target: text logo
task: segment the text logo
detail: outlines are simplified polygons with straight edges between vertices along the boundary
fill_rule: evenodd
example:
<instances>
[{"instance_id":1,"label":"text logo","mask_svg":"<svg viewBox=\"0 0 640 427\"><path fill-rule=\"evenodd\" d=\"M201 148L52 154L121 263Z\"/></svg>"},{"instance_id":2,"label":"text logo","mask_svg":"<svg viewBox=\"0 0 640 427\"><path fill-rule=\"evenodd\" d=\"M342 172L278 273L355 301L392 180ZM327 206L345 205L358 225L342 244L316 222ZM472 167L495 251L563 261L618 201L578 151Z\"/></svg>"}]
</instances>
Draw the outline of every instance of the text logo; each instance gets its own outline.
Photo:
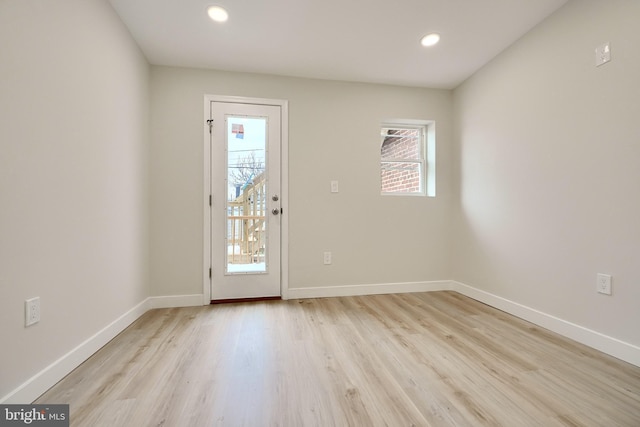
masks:
<instances>
[{"instance_id":1,"label":"text logo","mask_svg":"<svg viewBox=\"0 0 640 427\"><path fill-rule=\"evenodd\" d=\"M10 405L0 405L0 427L19 426L56 427L69 427L69 404L39 405L26 405L12 404Z\"/></svg>"}]
</instances>

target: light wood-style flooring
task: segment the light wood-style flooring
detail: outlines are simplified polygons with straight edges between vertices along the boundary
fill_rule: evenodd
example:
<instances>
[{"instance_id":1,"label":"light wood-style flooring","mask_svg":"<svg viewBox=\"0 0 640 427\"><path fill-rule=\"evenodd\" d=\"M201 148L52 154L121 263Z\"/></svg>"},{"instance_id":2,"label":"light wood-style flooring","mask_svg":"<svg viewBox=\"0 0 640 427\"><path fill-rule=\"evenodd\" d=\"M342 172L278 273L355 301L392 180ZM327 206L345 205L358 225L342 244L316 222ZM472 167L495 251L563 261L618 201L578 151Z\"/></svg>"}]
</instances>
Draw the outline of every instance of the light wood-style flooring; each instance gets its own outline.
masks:
<instances>
[{"instance_id":1,"label":"light wood-style flooring","mask_svg":"<svg viewBox=\"0 0 640 427\"><path fill-rule=\"evenodd\" d=\"M640 426L640 369L451 291L426 293L241 303L189 308L151 310L45 394L35 403L70 403L71 426L295 426L506 426L510 427L531 426Z\"/></svg>"}]
</instances>

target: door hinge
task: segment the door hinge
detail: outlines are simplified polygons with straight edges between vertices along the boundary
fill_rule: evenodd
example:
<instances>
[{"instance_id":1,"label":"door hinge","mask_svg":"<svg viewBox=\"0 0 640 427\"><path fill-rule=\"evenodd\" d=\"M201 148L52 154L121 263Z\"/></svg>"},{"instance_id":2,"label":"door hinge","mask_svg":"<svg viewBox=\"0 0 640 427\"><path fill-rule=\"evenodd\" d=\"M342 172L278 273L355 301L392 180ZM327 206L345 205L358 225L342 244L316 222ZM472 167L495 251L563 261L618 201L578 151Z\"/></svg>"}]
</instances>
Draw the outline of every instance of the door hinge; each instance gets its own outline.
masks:
<instances>
[{"instance_id":1,"label":"door hinge","mask_svg":"<svg viewBox=\"0 0 640 427\"><path fill-rule=\"evenodd\" d=\"M213 269L209 268L209 278L213 277L212 276L212 270Z\"/></svg>"},{"instance_id":2,"label":"door hinge","mask_svg":"<svg viewBox=\"0 0 640 427\"><path fill-rule=\"evenodd\" d=\"M210 135L212 133L213 119L210 119L206 121L209 127L209 129Z\"/></svg>"},{"instance_id":3,"label":"door hinge","mask_svg":"<svg viewBox=\"0 0 640 427\"><path fill-rule=\"evenodd\" d=\"M209 198L209 206L212 206L212 195L210 195Z\"/></svg>"}]
</instances>

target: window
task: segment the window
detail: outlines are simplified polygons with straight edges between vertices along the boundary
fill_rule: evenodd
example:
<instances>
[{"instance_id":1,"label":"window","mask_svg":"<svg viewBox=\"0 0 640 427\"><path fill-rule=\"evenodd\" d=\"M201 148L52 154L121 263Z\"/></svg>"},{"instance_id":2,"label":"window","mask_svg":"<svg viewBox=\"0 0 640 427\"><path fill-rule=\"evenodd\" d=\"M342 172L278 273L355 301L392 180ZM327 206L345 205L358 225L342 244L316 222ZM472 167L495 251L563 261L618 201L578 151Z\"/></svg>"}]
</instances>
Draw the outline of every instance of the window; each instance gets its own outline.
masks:
<instances>
[{"instance_id":1,"label":"window","mask_svg":"<svg viewBox=\"0 0 640 427\"><path fill-rule=\"evenodd\" d=\"M435 196L435 166L432 162L434 158L435 150L433 146L434 132L434 124L427 122L417 122L411 123L405 122L389 123L381 125L381 194L386 195L422 195Z\"/></svg>"}]
</instances>

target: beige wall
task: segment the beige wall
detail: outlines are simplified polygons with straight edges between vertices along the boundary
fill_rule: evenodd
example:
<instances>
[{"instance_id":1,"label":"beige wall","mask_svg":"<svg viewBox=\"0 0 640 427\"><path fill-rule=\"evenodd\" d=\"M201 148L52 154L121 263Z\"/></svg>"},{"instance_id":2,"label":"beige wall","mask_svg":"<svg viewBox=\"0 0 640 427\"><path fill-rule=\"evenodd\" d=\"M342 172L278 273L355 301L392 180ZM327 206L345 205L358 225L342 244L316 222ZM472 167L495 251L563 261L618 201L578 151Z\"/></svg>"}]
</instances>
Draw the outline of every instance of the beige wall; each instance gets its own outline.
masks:
<instances>
[{"instance_id":1,"label":"beige wall","mask_svg":"<svg viewBox=\"0 0 640 427\"><path fill-rule=\"evenodd\" d=\"M640 133L635 123L640 115L640 32L636 24L640 3L629 0L573 0L454 91L336 82L154 66L150 68L111 8L102 0L6 0L0 3L0 233L0 399L151 295L164 296L198 294L202 292L203 220L203 100L205 94L285 99L289 101L289 160L290 288L305 288L455 279L484 291L633 344L640 345L640 274L637 267L640 250L640 167ZM399 118L435 120L437 127L437 198L379 196L379 123ZM24 299L41 296L42 322L24 328ZM593 48L604 41L611 41L613 62L595 69ZM595 294L595 275L600 271L614 276L614 296ZM322 266L322 251L333 251L333 266ZM339 194L329 193L329 181L340 180Z\"/></svg>"},{"instance_id":2,"label":"beige wall","mask_svg":"<svg viewBox=\"0 0 640 427\"><path fill-rule=\"evenodd\" d=\"M289 271L291 288L371 284L449 279L449 242L450 187L451 91L337 82L152 66L151 138L153 142L151 152L151 275L154 293L158 295L202 293L203 215L203 100L205 94L285 99L289 101L289 199L290 253ZM380 196L379 163L380 123L391 118L434 119L437 127L438 193L437 198ZM322 262L322 251L333 251L333 264L325 267ZM330 194L330 180L340 180L340 194Z\"/></svg>"},{"instance_id":3,"label":"beige wall","mask_svg":"<svg viewBox=\"0 0 640 427\"><path fill-rule=\"evenodd\" d=\"M516 302L635 345L640 345L640 174L640 131L638 125L640 114L640 25L640 2L623 0L609 1L581 0L570 2L455 90L456 180L460 195L455 224L454 279ZM612 45L612 62L595 68L594 47L607 41ZM613 274L613 296L596 294L596 273Z\"/></svg>"},{"instance_id":4,"label":"beige wall","mask_svg":"<svg viewBox=\"0 0 640 427\"><path fill-rule=\"evenodd\" d=\"M0 4L0 334L0 399L143 300L148 296L148 190L148 65L115 13L104 0L39 1L35 0L3 0ZM36 296L41 298L41 323L24 328L24 300Z\"/></svg>"}]
</instances>

